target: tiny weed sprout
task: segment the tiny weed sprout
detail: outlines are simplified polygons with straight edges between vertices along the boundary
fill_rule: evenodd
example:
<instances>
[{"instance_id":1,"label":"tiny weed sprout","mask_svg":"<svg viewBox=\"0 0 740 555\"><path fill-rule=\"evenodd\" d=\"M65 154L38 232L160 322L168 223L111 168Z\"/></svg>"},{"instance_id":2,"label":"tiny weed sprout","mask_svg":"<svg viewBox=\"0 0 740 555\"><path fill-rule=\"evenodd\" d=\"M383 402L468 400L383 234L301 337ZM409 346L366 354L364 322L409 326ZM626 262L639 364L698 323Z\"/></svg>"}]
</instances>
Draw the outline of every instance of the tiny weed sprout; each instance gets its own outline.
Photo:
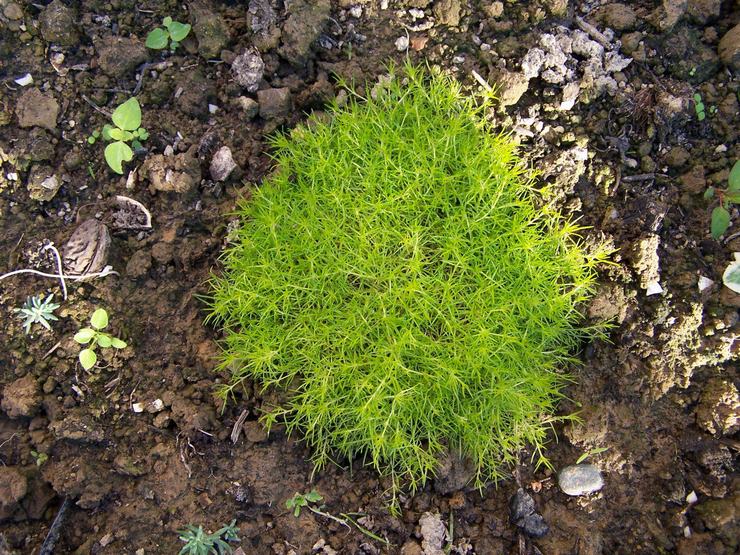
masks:
<instances>
[{"instance_id":1,"label":"tiny weed sprout","mask_svg":"<svg viewBox=\"0 0 740 555\"><path fill-rule=\"evenodd\" d=\"M170 50L174 52L181 41L185 39L191 30L191 25L178 22L168 16L163 19L163 28L156 28L148 33L145 44L149 49L160 50L167 48L169 43Z\"/></svg>"},{"instance_id":2,"label":"tiny weed sprout","mask_svg":"<svg viewBox=\"0 0 740 555\"><path fill-rule=\"evenodd\" d=\"M107 124L102 128L102 136L105 141L109 142L104 151L105 160L110 168L118 174L123 174L122 162L133 160L134 153L131 147L141 148L141 141L148 139L148 132L141 126L141 109L137 98L131 98L116 108L111 117L113 125ZM87 139L88 144L94 144L101 134L96 129Z\"/></svg>"},{"instance_id":3,"label":"tiny weed sprout","mask_svg":"<svg viewBox=\"0 0 740 555\"><path fill-rule=\"evenodd\" d=\"M723 274L723 284L736 293L740 294L740 253L734 252L735 260L728 265Z\"/></svg>"},{"instance_id":4,"label":"tiny weed sprout","mask_svg":"<svg viewBox=\"0 0 740 555\"><path fill-rule=\"evenodd\" d=\"M233 553L232 547L227 542L239 542L238 529L235 525L236 521L232 520L230 524L224 526L212 534L208 534L203 530L202 526L187 525L185 529L178 531L180 541L186 542L184 547L179 551L179 555L221 555Z\"/></svg>"},{"instance_id":5,"label":"tiny weed sprout","mask_svg":"<svg viewBox=\"0 0 740 555\"><path fill-rule=\"evenodd\" d=\"M580 456L577 460L575 464L581 464L590 457L594 455L602 453L608 450L608 447L602 447L598 448L594 448L587 451Z\"/></svg>"},{"instance_id":6,"label":"tiny weed sprout","mask_svg":"<svg viewBox=\"0 0 740 555\"><path fill-rule=\"evenodd\" d=\"M77 343L88 346L80 351L79 356L79 360L83 368L87 370L91 369L97 362L97 356L95 352L95 347L122 349L128 346L124 341L101 331L108 326L108 314L104 309L100 308L94 311L90 321L91 327L82 328L74 335L74 339Z\"/></svg>"},{"instance_id":7,"label":"tiny weed sprout","mask_svg":"<svg viewBox=\"0 0 740 555\"><path fill-rule=\"evenodd\" d=\"M310 504L320 502L323 498L314 488L310 492L305 494L295 493L294 496L286 501L286 507L291 510L292 510L295 517L300 516L301 510L304 507L308 507Z\"/></svg>"},{"instance_id":8,"label":"tiny weed sprout","mask_svg":"<svg viewBox=\"0 0 740 555\"><path fill-rule=\"evenodd\" d=\"M389 477L393 495L401 488L415 491L437 472L441 456L450 451L472 461L476 486L505 477L525 446L530 445L537 464L548 464L543 449L553 422L567 417L554 415L576 348L604 328L580 329L581 307L595 289L596 266L608 258L604 246L586 250L578 235L582 228L562 217L541 195L509 135L494 131L485 119L492 98L465 96L455 79L409 66L368 100L352 92L347 106L334 106L329 120L315 121L272 139L278 170L238 210L242 220L223 256L223 274L212 277L209 320L224 326L220 371L232 371L231 381L219 391L225 397L233 396L244 380L287 391L284 402L266 411L264 423L285 422L289 433L301 433L311 451L316 470L331 461L366 463Z\"/></svg>"},{"instance_id":9,"label":"tiny weed sprout","mask_svg":"<svg viewBox=\"0 0 740 555\"><path fill-rule=\"evenodd\" d=\"M695 93L693 96L694 103L697 120L701 122L706 118L705 106L702 100L701 94Z\"/></svg>"},{"instance_id":10,"label":"tiny weed sprout","mask_svg":"<svg viewBox=\"0 0 740 555\"><path fill-rule=\"evenodd\" d=\"M729 175L727 189L722 189L708 188L704 195L705 199L709 200L716 196L718 200L718 204L713 210L711 214L711 233L714 239L719 239L727 230L731 222L730 209L732 204L740 204L740 159L735 163Z\"/></svg>"},{"instance_id":11,"label":"tiny weed sprout","mask_svg":"<svg viewBox=\"0 0 740 555\"><path fill-rule=\"evenodd\" d=\"M48 455L45 453L34 451L36 450L31 450L30 453L31 455L34 459L37 466L38 467L42 466L48 459Z\"/></svg>"},{"instance_id":12,"label":"tiny weed sprout","mask_svg":"<svg viewBox=\"0 0 740 555\"><path fill-rule=\"evenodd\" d=\"M23 307L14 309L14 312L18 313L20 318L24 319L23 326L26 334L30 333L31 327L34 323L40 324L48 330L52 330L49 321L57 321L58 319L53 313L60 305L56 303L52 303L53 294L49 294L43 301L41 296L34 296L28 297Z\"/></svg>"}]
</instances>

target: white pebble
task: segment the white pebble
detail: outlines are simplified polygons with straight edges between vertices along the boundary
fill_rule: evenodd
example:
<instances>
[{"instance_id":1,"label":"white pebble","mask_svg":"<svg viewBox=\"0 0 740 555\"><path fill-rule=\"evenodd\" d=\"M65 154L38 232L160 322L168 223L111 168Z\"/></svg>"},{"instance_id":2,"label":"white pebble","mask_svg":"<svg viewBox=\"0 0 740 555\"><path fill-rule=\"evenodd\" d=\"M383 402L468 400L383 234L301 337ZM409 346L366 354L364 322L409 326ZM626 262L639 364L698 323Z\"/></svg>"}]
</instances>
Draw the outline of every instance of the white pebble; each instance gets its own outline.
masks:
<instances>
[{"instance_id":1,"label":"white pebble","mask_svg":"<svg viewBox=\"0 0 740 555\"><path fill-rule=\"evenodd\" d=\"M395 46L398 51L404 51L408 49L409 45L409 40L408 36L403 36L398 38L395 42Z\"/></svg>"},{"instance_id":2,"label":"white pebble","mask_svg":"<svg viewBox=\"0 0 740 555\"><path fill-rule=\"evenodd\" d=\"M663 289L660 284L656 281L649 283L646 289L646 295L649 296L663 293Z\"/></svg>"},{"instance_id":3,"label":"white pebble","mask_svg":"<svg viewBox=\"0 0 740 555\"><path fill-rule=\"evenodd\" d=\"M349 10L350 15L355 18L360 18L362 14L362 7L358 5L353 5Z\"/></svg>"},{"instance_id":4,"label":"white pebble","mask_svg":"<svg viewBox=\"0 0 740 555\"><path fill-rule=\"evenodd\" d=\"M134 403L132 406L134 412L136 413L140 413L144 411L144 407L143 403Z\"/></svg>"},{"instance_id":5,"label":"white pebble","mask_svg":"<svg viewBox=\"0 0 740 555\"><path fill-rule=\"evenodd\" d=\"M216 105L212 104L208 104L208 107L209 113L214 114L219 110L219 107Z\"/></svg>"},{"instance_id":6,"label":"white pebble","mask_svg":"<svg viewBox=\"0 0 740 555\"><path fill-rule=\"evenodd\" d=\"M15 79L15 83L21 86L27 86L33 83L33 78L31 74L30 73L26 73L25 75L17 79Z\"/></svg>"},{"instance_id":7,"label":"white pebble","mask_svg":"<svg viewBox=\"0 0 740 555\"><path fill-rule=\"evenodd\" d=\"M714 281L704 276L699 276L698 283L698 287L700 292L702 292L710 287L714 284ZM693 491L694 496L696 495Z\"/></svg>"}]
</instances>

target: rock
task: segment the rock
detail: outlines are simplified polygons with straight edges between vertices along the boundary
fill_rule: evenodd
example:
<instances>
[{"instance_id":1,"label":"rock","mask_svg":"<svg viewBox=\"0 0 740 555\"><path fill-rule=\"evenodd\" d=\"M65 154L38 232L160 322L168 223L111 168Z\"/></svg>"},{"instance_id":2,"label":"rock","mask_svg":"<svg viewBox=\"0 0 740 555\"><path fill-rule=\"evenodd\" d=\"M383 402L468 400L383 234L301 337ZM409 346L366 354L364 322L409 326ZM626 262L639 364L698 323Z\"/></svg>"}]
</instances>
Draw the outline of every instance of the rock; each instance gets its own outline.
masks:
<instances>
[{"instance_id":1,"label":"rock","mask_svg":"<svg viewBox=\"0 0 740 555\"><path fill-rule=\"evenodd\" d=\"M722 63L736 72L740 72L740 24L738 24L733 27L724 35L720 41L718 49L719 56Z\"/></svg>"},{"instance_id":2,"label":"rock","mask_svg":"<svg viewBox=\"0 0 740 555\"><path fill-rule=\"evenodd\" d=\"M535 503L533 498L520 487L515 495L512 496L509 502L510 521L518 527L522 532L531 537L536 538L540 538L546 535L549 531L549 527L542 516L535 511Z\"/></svg>"},{"instance_id":3,"label":"rock","mask_svg":"<svg viewBox=\"0 0 740 555\"><path fill-rule=\"evenodd\" d=\"M722 304L728 306L736 308L740 308L740 294L737 293L726 287L722 287L720 293L719 299Z\"/></svg>"},{"instance_id":4,"label":"rock","mask_svg":"<svg viewBox=\"0 0 740 555\"><path fill-rule=\"evenodd\" d=\"M55 175L53 170L47 166L34 165L31 170L28 180L27 185L29 192L29 197L33 200L44 202L52 200L60 188L62 184L61 180Z\"/></svg>"},{"instance_id":5,"label":"rock","mask_svg":"<svg viewBox=\"0 0 740 555\"><path fill-rule=\"evenodd\" d=\"M154 155L149 157L142 166L140 172L143 177L149 180L153 189L158 191L186 193L197 187L201 179L200 162L194 157L195 145L187 152L176 155Z\"/></svg>"},{"instance_id":6,"label":"rock","mask_svg":"<svg viewBox=\"0 0 740 555\"><path fill-rule=\"evenodd\" d=\"M461 0L436 0L433 9L433 13L439 24L451 27L456 27L459 25L461 17Z\"/></svg>"},{"instance_id":7,"label":"rock","mask_svg":"<svg viewBox=\"0 0 740 555\"><path fill-rule=\"evenodd\" d=\"M97 53L97 62L102 71L108 75L115 78L130 78L132 73L139 66L148 60L148 53L144 44L140 41L136 39L127 37L106 36L94 46Z\"/></svg>"},{"instance_id":8,"label":"rock","mask_svg":"<svg viewBox=\"0 0 740 555\"><path fill-rule=\"evenodd\" d=\"M688 0L662 0L661 5L653 11L649 19L653 26L663 32L671 31L685 13L688 6Z\"/></svg>"},{"instance_id":9,"label":"rock","mask_svg":"<svg viewBox=\"0 0 740 555\"><path fill-rule=\"evenodd\" d=\"M252 40L255 47L262 51L272 50L278 46L280 39L280 30L277 25L278 18L275 10L270 0L249 0L247 11L247 22L253 34Z\"/></svg>"},{"instance_id":10,"label":"rock","mask_svg":"<svg viewBox=\"0 0 740 555\"><path fill-rule=\"evenodd\" d=\"M703 193L706 189L705 168L701 165L695 165L686 173L680 176L680 182L682 186L682 189L691 194Z\"/></svg>"},{"instance_id":11,"label":"rock","mask_svg":"<svg viewBox=\"0 0 740 555\"><path fill-rule=\"evenodd\" d=\"M186 399L178 398L173 401L171 409L171 416L180 431L187 433L194 432L200 430L208 431L214 429L217 425L217 418L213 407L205 405L198 405Z\"/></svg>"},{"instance_id":12,"label":"rock","mask_svg":"<svg viewBox=\"0 0 740 555\"><path fill-rule=\"evenodd\" d=\"M253 99L245 96L237 97L235 101L237 105L243 112L246 119L250 120L257 116L259 112L259 103Z\"/></svg>"},{"instance_id":13,"label":"rock","mask_svg":"<svg viewBox=\"0 0 740 555\"><path fill-rule=\"evenodd\" d=\"M730 553L734 552L738 545L738 538L740 538L740 521L738 520L737 509L740 504L740 494L736 493L721 499L710 499L694 507L693 510L701 520L705 528L712 531L716 537L720 538L726 543L730 549L724 552Z\"/></svg>"},{"instance_id":14,"label":"rock","mask_svg":"<svg viewBox=\"0 0 740 555\"><path fill-rule=\"evenodd\" d=\"M222 50L226 48L230 40L229 30L227 24L218 14L214 13L207 8L206 4L199 2L190 3L190 8L192 16L194 22L192 27L194 34L198 41L198 53L203 57L207 59L214 58L218 56Z\"/></svg>"},{"instance_id":15,"label":"rock","mask_svg":"<svg viewBox=\"0 0 740 555\"><path fill-rule=\"evenodd\" d=\"M664 157L664 161L669 167L674 168L679 168L686 164L691 157L689 153L686 148L679 146L671 148Z\"/></svg>"},{"instance_id":16,"label":"rock","mask_svg":"<svg viewBox=\"0 0 740 555\"><path fill-rule=\"evenodd\" d=\"M701 394L696 413L697 425L712 435L720 434L726 436L732 435L740 429L740 398L737 387L732 382L718 378L713 378L708 381Z\"/></svg>"},{"instance_id":17,"label":"rock","mask_svg":"<svg viewBox=\"0 0 740 555\"><path fill-rule=\"evenodd\" d=\"M145 249L141 249L134 253L129 260L126 266L126 275L134 280L145 276L151 268L152 264L152 258L150 253Z\"/></svg>"},{"instance_id":18,"label":"rock","mask_svg":"<svg viewBox=\"0 0 740 555\"><path fill-rule=\"evenodd\" d=\"M111 240L107 226L92 217L79 225L70 238L64 245L62 249L63 257L63 266L68 275L81 276L101 272L105 267L107 262Z\"/></svg>"},{"instance_id":19,"label":"rock","mask_svg":"<svg viewBox=\"0 0 740 555\"><path fill-rule=\"evenodd\" d=\"M496 94L502 106L511 106L516 104L527 90L529 86L529 78L521 73L509 71L505 69L500 69L489 78L496 84Z\"/></svg>"},{"instance_id":20,"label":"rock","mask_svg":"<svg viewBox=\"0 0 740 555\"><path fill-rule=\"evenodd\" d=\"M61 420L55 420L49 425L49 429L57 439L62 439L85 444L92 444L104 442L105 434L102 428L91 415L87 413L82 409L73 409Z\"/></svg>"},{"instance_id":21,"label":"rock","mask_svg":"<svg viewBox=\"0 0 740 555\"><path fill-rule=\"evenodd\" d=\"M186 73L178 82L177 85L176 102L181 111L189 115L201 119L206 119L209 114L208 106L211 101L215 101L217 96L215 86L212 80L207 78L202 68L198 68Z\"/></svg>"},{"instance_id":22,"label":"rock","mask_svg":"<svg viewBox=\"0 0 740 555\"><path fill-rule=\"evenodd\" d=\"M3 11L3 15L12 21L17 21L23 19L23 9L17 3L11 2L6 5Z\"/></svg>"},{"instance_id":23,"label":"rock","mask_svg":"<svg viewBox=\"0 0 740 555\"><path fill-rule=\"evenodd\" d=\"M288 115L291 108L291 96L289 88L272 88L258 91L259 115L265 119L274 119Z\"/></svg>"},{"instance_id":24,"label":"rock","mask_svg":"<svg viewBox=\"0 0 740 555\"><path fill-rule=\"evenodd\" d=\"M36 126L51 130L57 129L57 119L60 107L54 96L50 93L45 94L34 87L23 92L17 103L15 111L18 118L20 127L25 128Z\"/></svg>"},{"instance_id":25,"label":"rock","mask_svg":"<svg viewBox=\"0 0 740 555\"><path fill-rule=\"evenodd\" d=\"M663 54L670 62L668 66L670 74L682 80L700 83L708 80L719 70L720 61L714 50L702 42L700 35L695 29L684 26L679 26L665 40L663 44Z\"/></svg>"},{"instance_id":26,"label":"rock","mask_svg":"<svg viewBox=\"0 0 740 555\"><path fill-rule=\"evenodd\" d=\"M246 421L243 429L247 440L253 443L263 443L268 439L268 435L266 429L257 421Z\"/></svg>"},{"instance_id":27,"label":"rock","mask_svg":"<svg viewBox=\"0 0 740 555\"><path fill-rule=\"evenodd\" d=\"M7 519L11 518L16 511L20 508L20 502L26 495L28 491L28 484L26 476L17 468L4 465L0 467L0 522Z\"/></svg>"},{"instance_id":28,"label":"rock","mask_svg":"<svg viewBox=\"0 0 740 555\"><path fill-rule=\"evenodd\" d=\"M634 29L637 19L637 15L634 9L629 5L618 3L612 3L604 6L597 11L595 17L597 22L616 31L628 31Z\"/></svg>"},{"instance_id":29,"label":"rock","mask_svg":"<svg viewBox=\"0 0 740 555\"><path fill-rule=\"evenodd\" d=\"M463 488L472 480L475 475L475 468L470 460L461 458L458 454L447 453L440 459L436 475L434 479L434 490L438 493L445 495L452 493Z\"/></svg>"},{"instance_id":30,"label":"rock","mask_svg":"<svg viewBox=\"0 0 740 555\"><path fill-rule=\"evenodd\" d=\"M721 10L721 0L688 0L687 13L692 19L701 24L705 24L710 20L719 17Z\"/></svg>"},{"instance_id":31,"label":"rock","mask_svg":"<svg viewBox=\"0 0 740 555\"><path fill-rule=\"evenodd\" d=\"M116 473L126 476L137 477L145 475L147 470L138 465L129 457L123 454L118 454L113 461L113 468Z\"/></svg>"},{"instance_id":32,"label":"rock","mask_svg":"<svg viewBox=\"0 0 740 555\"><path fill-rule=\"evenodd\" d=\"M330 0L293 0L288 7L288 16L282 29L282 44L278 50L279 54L294 66L298 67L305 66L311 51L311 47L322 31L330 15L331 5Z\"/></svg>"},{"instance_id":33,"label":"rock","mask_svg":"<svg viewBox=\"0 0 740 555\"><path fill-rule=\"evenodd\" d=\"M416 541L412 540L407 540L401 548L400 555L425 555L420 545Z\"/></svg>"},{"instance_id":34,"label":"rock","mask_svg":"<svg viewBox=\"0 0 740 555\"><path fill-rule=\"evenodd\" d=\"M39 30L44 40L48 42L58 44L62 46L73 46L79 42L79 33L77 29L77 23L78 19L76 13L59 0L54 0L45 7L39 16Z\"/></svg>"},{"instance_id":35,"label":"rock","mask_svg":"<svg viewBox=\"0 0 740 555\"><path fill-rule=\"evenodd\" d=\"M16 380L6 385L3 389L3 397L0 405L2 409L10 418L31 417L35 415L40 407L42 402L41 389L38 383L34 377L29 374L24 377Z\"/></svg>"},{"instance_id":36,"label":"rock","mask_svg":"<svg viewBox=\"0 0 740 555\"><path fill-rule=\"evenodd\" d=\"M656 234L647 234L642 237L633 245L629 254L632 262L633 267L639 276L641 288L647 289L650 284L659 282L660 278L659 260L658 249L660 245L660 237Z\"/></svg>"},{"instance_id":37,"label":"rock","mask_svg":"<svg viewBox=\"0 0 740 555\"><path fill-rule=\"evenodd\" d=\"M419 520L420 531L422 538L422 542L421 547L425 555L444 555L443 547L447 541L447 529L439 514L434 514L426 511Z\"/></svg>"},{"instance_id":38,"label":"rock","mask_svg":"<svg viewBox=\"0 0 740 555\"><path fill-rule=\"evenodd\" d=\"M215 181L225 181L237 166L233 158L230 148L226 146L222 146L215 154L212 159L210 165L210 172L211 178Z\"/></svg>"},{"instance_id":39,"label":"rock","mask_svg":"<svg viewBox=\"0 0 740 555\"><path fill-rule=\"evenodd\" d=\"M568 495L575 496L585 495L591 493L599 491L604 485L603 478L599 469L595 466L591 464L578 464L563 468L558 475L558 484L561 490Z\"/></svg>"},{"instance_id":40,"label":"rock","mask_svg":"<svg viewBox=\"0 0 740 555\"><path fill-rule=\"evenodd\" d=\"M264 63L258 51L252 48L245 51L235 58L231 66L232 73L237 83L249 92L256 92L263 76L264 68Z\"/></svg>"}]
</instances>

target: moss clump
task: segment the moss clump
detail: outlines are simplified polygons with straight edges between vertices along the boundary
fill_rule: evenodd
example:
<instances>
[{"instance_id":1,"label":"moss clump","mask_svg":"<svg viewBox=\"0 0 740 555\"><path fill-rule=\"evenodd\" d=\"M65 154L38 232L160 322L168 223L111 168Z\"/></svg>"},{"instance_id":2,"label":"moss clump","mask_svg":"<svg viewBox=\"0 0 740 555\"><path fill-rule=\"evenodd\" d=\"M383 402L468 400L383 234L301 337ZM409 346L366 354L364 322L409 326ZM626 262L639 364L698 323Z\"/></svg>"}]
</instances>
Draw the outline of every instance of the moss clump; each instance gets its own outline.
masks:
<instances>
[{"instance_id":1,"label":"moss clump","mask_svg":"<svg viewBox=\"0 0 740 555\"><path fill-rule=\"evenodd\" d=\"M330 121L296 129L274 140L278 170L240 209L241 225L223 257L224 275L214 278L210 319L223 325L225 332L222 368L232 370L232 382L221 391L226 396L247 377L265 386L288 388L287 402L268 413L268 423L282 418L290 431L301 431L319 468L329 460L360 457L414 490L434 473L440 453L449 448L468 456L478 468L477 483L498 478L524 445L530 443L539 455L566 375L562 371L585 332L577 328L578 305L591 294L598 255L587 255L573 236L579 230L551 208L535 208L532 184L509 137L492 134L482 119L484 106L462 95L458 85L449 78L407 66L404 85L397 77L374 99L355 99L343 108L334 108Z\"/></svg>"}]
</instances>

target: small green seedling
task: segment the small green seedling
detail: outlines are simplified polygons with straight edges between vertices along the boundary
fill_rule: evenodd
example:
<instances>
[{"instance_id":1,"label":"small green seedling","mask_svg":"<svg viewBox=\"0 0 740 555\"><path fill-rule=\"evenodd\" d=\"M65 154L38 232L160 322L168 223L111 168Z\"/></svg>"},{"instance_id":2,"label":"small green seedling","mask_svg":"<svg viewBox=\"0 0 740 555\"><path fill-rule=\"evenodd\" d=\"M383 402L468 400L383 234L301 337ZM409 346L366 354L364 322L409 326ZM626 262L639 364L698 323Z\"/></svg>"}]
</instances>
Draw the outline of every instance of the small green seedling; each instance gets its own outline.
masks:
<instances>
[{"instance_id":1,"label":"small green seedling","mask_svg":"<svg viewBox=\"0 0 740 555\"><path fill-rule=\"evenodd\" d=\"M148 33L145 44L149 48L157 50L161 50L167 48L169 42L169 49L174 52L181 41L185 39L191 30L191 25L178 22L168 16L163 19L163 24L164 28L158 27Z\"/></svg>"},{"instance_id":2,"label":"small green seedling","mask_svg":"<svg viewBox=\"0 0 740 555\"><path fill-rule=\"evenodd\" d=\"M316 503L322 500L323 498L314 488L310 492L305 494L295 493L294 496L286 501L286 507L293 510L294 517L300 516L302 506L309 508L310 503Z\"/></svg>"},{"instance_id":3,"label":"small green seedling","mask_svg":"<svg viewBox=\"0 0 740 555\"><path fill-rule=\"evenodd\" d=\"M105 348L124 349L128 344L122 340L101 331L108 326L108 314L104 309L100 308L93 312L90 322L92 327L81 328L75 335L73 339L81 345L90 345L79 352L79 360L82 366L86 370L90 369L97 363L97 356L94 349L98 346Z\"/></svg>"},{"instance_id":4,"label":"small green seedling","mask_svg":"<svg viewBox=\"0 0 740 555\"><path fill-rule=\"evenodd\" d=\"M602 453L608 450L608 447L600 447L598 448L594 448L589 450L584 453L577 459L576 464L580 464L586 460L590 457L594 455Z\"/></svg>"},{"instance_id":5,"label":"small green seedling","mask_svg":"<svg viewBox=\"0 0 740 555\"><path fill-rule=\"evenodd\" d=\"M734 252L735 260L728 265L723 274L723 284L736 293L740 294L740 253Z\"/></svg>"},{"instance_id":6,"label":"small green seedling","mask_svg":"<svg viewBox=\"0 0 740 555\"><path fill-rule=\"evenodd\" d=\"M732 204L740 204L740 159L735 163L729 175L727 188L723 190L712 187L708 188L704 195L705 199L711 199L716 195L718 199L718 204L713 210L711 216L711 231L712 235L715 239L719 239L729 227L731 217L729 211Z\"/></svg>"},{"instance_id":7,"label":"small green seedling","mask_svg":"<svg viewBox=\"0 0 740 555\"><path fill-rule=\"evenodd\" d=\"M694 93L693 98L695 107L695 111L697 116L698 121L703 121L706 117L705 106L699 93Z\"/></svg>"},{"instance_id":8,"label":"small green seedling","mask_svg":"<svg viewBox=\"0 0 740 555\"><path fill-rule=\"evenodd\" d=\"M49 321L57 321L58 319L52 312L61 306L56 303L52 303L53 294L51 294L43 300L41 296L34 296L28 297L22 308L12 309L19 314L19 318L25 318L23 325L26 334L30 333L31 326L35 323L38 323L48 330L52 330Z\"/></svg>"},{"instance_id":9,"label":"small green seedling","mask_svg":"<svg viewBox=\"0 0 740 555\"><path fill-rule=\"evenodd\" d=\"M111 117L113 125L107 124L102 128L102 136L105 141L109 142L104 151L105 160L110 168L115 172L122 175L123 173L122 163L133 159L134 152L131 147L141 148L141 141L146 140L149 136L147 131L141 127L141 109L137 98L131 98L116 108ZM96 130L87 139L88 144L94 144L100 136L100 132Z\"/></svg>"},{"instance_id":10,"label":"small green seedling","mask_svg":"<svg viewBox=\"0 0 740 555\"><path fill-rule=\"evenodd\" d=\"M185 529L178 531L180 541L185 542L185 546L179 551L179 555L221 555L234 553L228 542L239 542L238 529L235 525L236 520L232 520L230 524L224 526L212 534L208 534L203 530L202 526L187 525Z\"/></svg>"},{"instance_id":11,"label":"small green seedling","mask_svg":"<svg viewBox=\"0 0 740 555\"><path fill-rule=\"evenodd\" d=\"M31 455L34 459L36 463L37 467L39 467L43 465L48 459L48 455L46 453L38 452L34 450L31 450L30 453Z\"/></svg>"}]
</instances>

